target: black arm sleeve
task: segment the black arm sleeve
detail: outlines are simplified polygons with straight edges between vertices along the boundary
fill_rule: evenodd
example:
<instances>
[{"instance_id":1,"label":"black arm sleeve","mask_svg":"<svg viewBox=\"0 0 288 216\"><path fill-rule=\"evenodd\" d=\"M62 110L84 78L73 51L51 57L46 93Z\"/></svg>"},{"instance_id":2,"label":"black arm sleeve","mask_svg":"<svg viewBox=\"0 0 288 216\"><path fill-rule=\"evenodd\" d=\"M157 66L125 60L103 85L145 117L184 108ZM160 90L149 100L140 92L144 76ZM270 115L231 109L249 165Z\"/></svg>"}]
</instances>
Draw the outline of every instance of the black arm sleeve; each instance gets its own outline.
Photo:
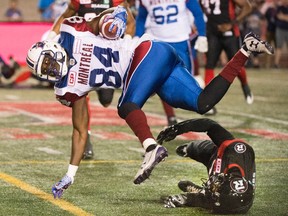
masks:
<instances>
[{"instance_id":1,"label":"black arm sleeve","mask_svg":"<svg viewBox=\"0 0 288 216\"><path fill-rule=\"evenodd\" d=\"M202 118L198 119L193 119L185 121L178 123L178 125L179 129L178 134L182 134L190 131L199 132L207 132L207 134L215 144L219 147L223 141L224 142L226 140L230 140L234 139L234 136L228 131L216 122L210 119L206 118Z\"/></svg>"}]
</instances>

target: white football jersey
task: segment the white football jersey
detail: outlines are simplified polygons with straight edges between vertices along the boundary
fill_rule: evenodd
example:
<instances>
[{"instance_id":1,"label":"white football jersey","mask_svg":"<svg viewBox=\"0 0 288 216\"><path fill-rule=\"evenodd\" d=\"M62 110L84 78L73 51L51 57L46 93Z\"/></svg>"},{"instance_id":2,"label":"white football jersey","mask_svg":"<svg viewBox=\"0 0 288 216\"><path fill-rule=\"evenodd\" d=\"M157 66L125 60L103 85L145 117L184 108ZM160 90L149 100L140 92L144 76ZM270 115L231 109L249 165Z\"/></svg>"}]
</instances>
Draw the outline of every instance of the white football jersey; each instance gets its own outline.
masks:
<instances>
[{"instance_id":1,"label":"white football jersey","mask_svg":"<svg viewBox=\"0 0 288 216\"><path fill-rule=\"evenodd\" d=\"M65 21L61 26L61 36L59 42L64 47L68 54L69 58L69 71L64 80L63 80L55 86L55 94L62 96L68 92L77 94L79 96L85 95L88 92L100 88L122 88L124 75L130 64L131 58L133 55L136 44L133 46L132 39L126 38L127 39L109 40L105 39L100 36L96 36L85 27L84 20L83 18L77 17L76 21L71 18Z\"/></svg>"},{"instance_id":2,"label":"white football jersey","mask_svg":"<svg viewBox=\"0 0 288 216\"><path fill-rule=\"evenodd\" d=\"M152 35L156 39L168 42L179 42L184 41L189 39L189 35L191 31L191 26L189 22L189 18L187 13L186 0L172 0L168 1L162 0L164 1L154 0L141 0L141 4L148 10L148 14L146 22L146 32Z\"/></svg>"}]
</instances>

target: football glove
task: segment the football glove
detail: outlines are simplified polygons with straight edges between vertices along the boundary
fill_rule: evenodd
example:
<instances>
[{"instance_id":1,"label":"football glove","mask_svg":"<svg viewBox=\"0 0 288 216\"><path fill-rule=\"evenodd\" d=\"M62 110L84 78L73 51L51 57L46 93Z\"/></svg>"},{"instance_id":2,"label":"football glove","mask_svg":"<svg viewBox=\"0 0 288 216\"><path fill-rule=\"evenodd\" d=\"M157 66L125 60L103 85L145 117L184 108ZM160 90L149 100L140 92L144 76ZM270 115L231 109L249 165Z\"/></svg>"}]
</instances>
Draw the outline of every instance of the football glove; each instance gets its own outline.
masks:
<instances>
[{"instance_id":1,"label":"football glove","mask_svg":"<svg viewBox=\"0 0 288 216\"><path fill-rule=\"evenodd\" d=\"M72 178L67 175L65 175L59 182L54 185L53 184L52 191L53 195L55 199L60 198L61 198L62 195L65 189L66 190L72 183L73 185L73 178Z\"/></svg>"},{"instance_id":2,"label":"football glove","mask_svg":"<svg viewBox=\"0 0 288 216\"><path fill-rule=\"evenodd\" d=\"M169 127L161 131L157 137L157 142L160 144L164 143L163 142L163 141L167 142L172 140L175 139L176 136L179 135L179 125L177 124L175 125L169 126Z\"/></svg>"},{"instance_id":3,"label":"football glove","mask_svg":"<svg viewBox=\"0 0 288 216\"><path fill-rule=\"evenodd\" d=\"M204 53L208 51L208 44L207 37L205 36L198 36L197 40L196 40L194 48L200 52Z\"/></svg>"},{"instance_id":4,"label":"football glove","mask_svg":"<svg viewBox=\"0 0 288 216\"><path fill-rule=\"evenodd\" d=\"M114 19L114 20L110 26L109 29L109 30L111 33L115 26L117 27L117 31L116 35L117 37L121 37L124 33L126 29L127 17L127 12L125 8L126 7L121 6L117 6L117 7L111 15L105 17L104 23L105 22L109 19Z\"/></svg>"},{"instance_id":5,"label":"football glove","mask_svg":"<svg viewBox=\"0 0 288 216\"><path fill-rule=\"evenodd\" d=\"M182 207L186 205L187 201L187 196L183 194L178 194L180 195L171 195L167 197L164 201L164 207L167 208L171 208Z\"/></svg>"}]
</instances>

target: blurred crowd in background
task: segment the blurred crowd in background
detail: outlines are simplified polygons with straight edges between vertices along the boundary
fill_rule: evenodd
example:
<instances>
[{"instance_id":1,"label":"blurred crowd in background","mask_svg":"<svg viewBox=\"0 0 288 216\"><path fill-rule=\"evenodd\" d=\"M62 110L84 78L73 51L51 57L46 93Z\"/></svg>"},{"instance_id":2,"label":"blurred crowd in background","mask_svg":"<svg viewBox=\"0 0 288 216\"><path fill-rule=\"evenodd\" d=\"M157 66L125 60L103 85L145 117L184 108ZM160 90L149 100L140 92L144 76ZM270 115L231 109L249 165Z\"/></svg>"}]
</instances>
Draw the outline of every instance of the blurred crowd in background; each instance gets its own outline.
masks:
<instances>
[{"instance_id":1,"label":"blurred crowd in background","mask_svg":"<svg viewBox=\"0 0 288 216\"><path fill-rule=\"evenodd\" d=\"M257 56L253 56L247 63L246 67L257 68L263 67L276 69L280 68L287 67L287 55L288 51L287 50L288 45L287 41L288 35L288 0L249 0L253 7L252 12L240 24L241 33L242 37L249 32L252 31L260 36L264 40L266 40L276 48L276 52L274 57L267 56L264 61ZM33 20L37 21L53 23L66 9L70 1L71 0L38 0L37 5L35 5L35 10L37 10L38 17L31 18L31 13L24 7L22 8L19 3L24 0L6 0L8 3L8 7L6 8L4 13L1 18L2 22L25 22ZM0 85L1 83L1 79L5 78L1 71L5 70L9 67L16 70L20 68L18 64L15 68L15 61L12 56L9 56L10 62L5 62L1 57L1 50L0 52L0 71L2 75L0 77ZM128 0L132 12L135 17L137 16L137 8L139 4L139 0ZM276 41L276 33L283 35L283 40L279 41ZM224 54L218 64L222 66L225 62L225 55ZM3 69L4 65L6 69ZM12 74L11 72L8 78Z\"/></svg>"}]
</instances>

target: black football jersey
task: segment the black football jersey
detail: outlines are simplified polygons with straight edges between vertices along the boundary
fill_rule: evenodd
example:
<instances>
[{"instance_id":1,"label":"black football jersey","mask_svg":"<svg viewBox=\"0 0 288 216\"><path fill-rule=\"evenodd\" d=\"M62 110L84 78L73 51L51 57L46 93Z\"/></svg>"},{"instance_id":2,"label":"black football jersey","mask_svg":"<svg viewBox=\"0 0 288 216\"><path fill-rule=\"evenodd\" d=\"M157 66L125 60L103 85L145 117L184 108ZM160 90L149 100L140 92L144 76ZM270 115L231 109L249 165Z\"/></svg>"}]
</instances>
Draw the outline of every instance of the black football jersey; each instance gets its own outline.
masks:
<instances>
[{"instance_id":1,"label":"black football jersey","mask_svg":"<svg viewBox=\"0 0 288 216\"><path fill-rule=\"evenodd\" d=\"M233 0L200 0L201 5L204 12L207 17L207 30L211 33L218 33L217 26L217 25L227 23L229 23L236 18L236 6ZM235 35L238 35L239 31L238 27L235 28L237 29L233 29Z\"/></svg>"}]
</instances>

